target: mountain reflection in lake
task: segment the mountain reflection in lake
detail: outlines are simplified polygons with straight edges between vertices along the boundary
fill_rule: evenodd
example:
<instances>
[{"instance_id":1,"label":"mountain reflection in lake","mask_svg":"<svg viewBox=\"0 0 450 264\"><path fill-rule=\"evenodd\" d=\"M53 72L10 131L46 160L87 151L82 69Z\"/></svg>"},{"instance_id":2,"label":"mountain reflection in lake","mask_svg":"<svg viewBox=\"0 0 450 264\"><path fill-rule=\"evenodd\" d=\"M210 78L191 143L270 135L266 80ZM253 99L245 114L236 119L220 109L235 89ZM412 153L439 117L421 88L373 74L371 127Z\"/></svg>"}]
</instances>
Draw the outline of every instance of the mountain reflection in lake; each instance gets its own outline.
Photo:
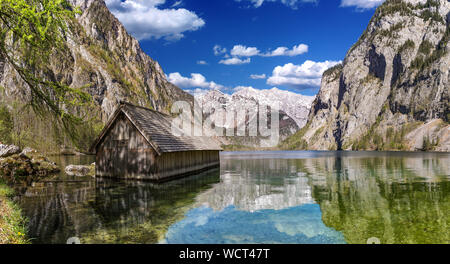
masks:
<instances>
[{"instance_id":1,"label":"mountain reflection in lake","mask_svg":"<svg viewBox=\"0 0 450 264\"><path fill-rule=\"evenodd\" d=\"M141 182L123 182L86 178L72 178L61 175L58 181L34 184L18 199L30 221L29 232L35 243L65 243L69 237L77 236L85 243L366 243L368 238L377 237L384 243L450 243L450 153L328 152L226 152L221 154L221 169L174 181L161 184Z\"/></svg>"}]
</instances>

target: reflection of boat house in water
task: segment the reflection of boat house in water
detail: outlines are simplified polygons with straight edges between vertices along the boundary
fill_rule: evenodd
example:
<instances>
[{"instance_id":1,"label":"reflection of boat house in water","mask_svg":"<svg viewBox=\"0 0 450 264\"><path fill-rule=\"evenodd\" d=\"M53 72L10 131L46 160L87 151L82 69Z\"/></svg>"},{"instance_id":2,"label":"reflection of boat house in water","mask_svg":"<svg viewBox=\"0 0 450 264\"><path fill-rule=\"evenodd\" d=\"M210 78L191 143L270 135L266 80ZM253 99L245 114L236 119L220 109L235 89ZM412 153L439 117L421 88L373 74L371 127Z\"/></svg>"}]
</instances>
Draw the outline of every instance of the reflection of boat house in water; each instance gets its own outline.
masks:
<instances>
[{"instance_id":1,"label":"reflection of boat house in water","mask_svg":"<svg viewBox=\"0 0 450 264\"><path fill-rule=\"evenodd\" d=\"M210 138L204 137L176 136L172 134L172 118L159 112L127 103L121 103L120 107L116 110L92 148L96 153L96 176L103 177L148 180L161 180L195 173L210 168L219 166L220 160L219 155L220 147L218 143Z\"/></svg>"}]
</instances>

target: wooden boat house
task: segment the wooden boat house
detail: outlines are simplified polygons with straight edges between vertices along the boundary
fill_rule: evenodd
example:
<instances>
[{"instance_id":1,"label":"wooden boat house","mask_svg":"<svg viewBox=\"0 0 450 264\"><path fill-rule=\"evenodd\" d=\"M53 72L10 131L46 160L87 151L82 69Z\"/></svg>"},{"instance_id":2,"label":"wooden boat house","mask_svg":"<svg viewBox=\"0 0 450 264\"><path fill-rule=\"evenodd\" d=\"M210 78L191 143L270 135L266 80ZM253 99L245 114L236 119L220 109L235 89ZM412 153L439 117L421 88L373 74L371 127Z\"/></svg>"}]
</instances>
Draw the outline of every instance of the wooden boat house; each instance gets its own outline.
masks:
<instances>
[{"instance_id":1,"label":"wooden boat house","mask_svg":"<svg viewBox=\"0 0 450 264\"><path fill-rule=\"evenodd\" d=\"M172 117L159 112L127 103L121 103L90 150L96 152L96 176L102 177L159 181L190 174L218 166L220 162L219 153L222 149L217 142L211 138L203 137L176 136L172 134Z\"/></svg>"}]
</instances>

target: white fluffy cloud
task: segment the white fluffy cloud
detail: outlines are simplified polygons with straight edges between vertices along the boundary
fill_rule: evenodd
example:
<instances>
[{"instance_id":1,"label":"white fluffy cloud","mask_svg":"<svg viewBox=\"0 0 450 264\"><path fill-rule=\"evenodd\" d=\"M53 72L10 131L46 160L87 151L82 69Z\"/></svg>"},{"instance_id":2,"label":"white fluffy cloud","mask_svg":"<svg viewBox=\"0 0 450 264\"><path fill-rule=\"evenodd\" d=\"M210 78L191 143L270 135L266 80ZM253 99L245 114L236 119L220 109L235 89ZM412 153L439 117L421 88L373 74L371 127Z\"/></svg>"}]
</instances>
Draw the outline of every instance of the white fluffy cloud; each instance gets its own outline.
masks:
<instances>
[{"instance_id":1,"label":"white fluffy cloud","mask_svg":"<svg viewBox=\"0 0 450 264\"><path fill-rule=\"evenodd\" d=\"M200 60L196 62L198 63L196 64L201 65L208 65L208 63L207 62L203 60Z\"/></svg>"},{"instance_id":2,"label":"white fluffy cloud","mask_svg":"<svg viewBox=\"0 0 450 264\"><path fill-rule=\"evenodd\" d=\"M179 87L184 89L188 88L221 89L225 87L214 82L207 82L205 77L201 74L197 73L192 73L190 78L182 76L180 73L176 72L174 73L170 73L167 77L169 82L173 83Z\"/></svg>"},{"instance_id":3,"label":"white fluffy cloud","mask_svg":"<svg viewBox=\"0 0 450 264\"><path fill-rule=\"evenodd\" d=\"M279 56L291 56L291 57L307 53L309 48L308 45L302 44L300 44L295 46L291 49L286 48L288 47L279 47L274 50L263 55L264 56L270 57Z\"/></svg>"},{"instance_id":4,"label":"white fluffy cloud","mask_svg":"<svg viewBox=\"0 0 450 264\"><path fill-rule=\"evenodd\" d=\"M219 62L220 64L231 65L235 65L246 64L251 62L250 57L257 56L265 57L286 56L297 56L306 53L309 49L308 45L303 44L299 44L290 49L286 47L279 47L274 50L264 53L260 51L257 47L249 47L242 45L236 45L231 49L229 54L226 55L227 49L217 45L213 49L216 56L220 55L224 55L224 59ZM245 57L248 59L241 59Z\"/></svg>"},{"instance_id":5,"label":"white fluffy cloud","mask_svg":"<svg viewBox=\"0 0 450 264\"><path fill-rule=\"evenodd\" d=\"M264 57L287 56L291 56L291 57L300 55L306 53L309 49L308 45L304 44L300 44L294 46L290 49L286 47L279 47L274 50L265 53L261 52L258 48L254 47L249 47L242 45L235 45L230 52L230 55L234 57L245 57L260 56ZM215 54L218 55L218 54L215 49ZM224 54L226 52L226 48L225 50Z\"/></svg>"},{"instance_id":6,"label":"white fluffy cloud","mask_svg":"<svg viewBox=\"0 0 450 264\"><path fill-rule=\"evenodd\" d=\"M255 56L260 54L260 51L255 47L248 47L241 45L235 45L231 51L230 50L230 54L233 56L248 57L250 57Z\"/></svg>"},{"instance_id":7,"label":"white fluffy cloud","mask_svg":"<svg viewBox=\"0 0 450 264\"><path fill-rule=\"evenodd\" d=\"M220 64L229 65L236 65L247 64L251 62L251 59L249 58L245 59L242 59L234 57L232 58L224 59L219 61Z\"/></svg>"},{"instance_id":8,"label":"white fluffy cloud","mask_svg":"<svg viewBox=\"0 0 450 264\"><path fill-rule=\"evenodd\" d=\"M158 8L160 5L165 4L166 0L106 0L106 4L111 11L124 25L131 34L139 40L155 38L155 39L164 38L168 40L177 40L184 37L184 32L197 30L205 25L205 21L197 16L194 12L181 8L174 8L181 4L176 2L171 8L163 9Z\"/></svg>"},{"instance_id":9,"label":"white fluffy cloud","mask_svg":"<svg viewBox=\"0 0 450 264\"><path fill-rule=\"evenodd\" d=\"M341 6L344 7L352 7L352 6L356 7L360 9L368 9L376 7L382 4L385 0L342 0L341 2Z\"/></svg>"},{"instance_id":10,"label":"white fluffy cloud","mask_svg":"<svg viewBox=\"0 0 450 264\"><path fill-rule=\"evenodd\" d=\"M308 60L301 65L295 65L291 63L286 64L283 66L278 66L274 69L271 77L267 80L267 84L272 85L285 85L295 87L299 89L306 88L319 87L321 83L322 74L328 69L340 63L339 61L334 61L316 62Z\"/></svg>"},{"instance_id":11,"label":"white fluffy cloud","mask_svg":"<svg viewBox=\"0 0 450 264\"><path fill-rule=\"evenodd\" d=\"M218 56L222 54L224 54L228 51L227 50L226 48L222 48L220 45L216 45L213 47L214 55Z\"/></svg>"},{"instance_id":12,"label":"white fluffy cloud","mask_svg":"<svg viewBox=\"0 0 450 264\"><path fill-rule=\"evenodd\" d=\"M251 80L252 79L256 79L254 80L259 79L265 79L267 78L266 74L259 74L261 75L255 74L254 74L250 75Z\"/></svg>"},{"instance_id":13,"label":"white fluffy cloud","mask_svg":"<svg viewBox=\"0 0 450 264\"><path fill-rule=\"evenodd\" d=\"M294 9L296 9L297 8L299 3L314 3L318 1L316 0L234 0L237 2L251 2L252 6L256 8L260 7L264 2L280 2L285 5Z\"/></svg>"}]
</instances>

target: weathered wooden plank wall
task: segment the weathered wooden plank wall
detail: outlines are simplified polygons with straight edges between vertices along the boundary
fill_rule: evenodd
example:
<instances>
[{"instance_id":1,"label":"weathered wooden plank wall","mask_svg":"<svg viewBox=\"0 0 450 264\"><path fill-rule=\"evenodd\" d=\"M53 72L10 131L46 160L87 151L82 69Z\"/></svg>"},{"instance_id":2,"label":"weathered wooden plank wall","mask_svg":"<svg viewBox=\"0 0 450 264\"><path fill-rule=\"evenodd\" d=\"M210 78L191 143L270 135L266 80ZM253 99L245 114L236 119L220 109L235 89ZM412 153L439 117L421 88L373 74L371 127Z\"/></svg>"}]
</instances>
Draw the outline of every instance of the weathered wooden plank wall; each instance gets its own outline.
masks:
<instances>
[{"instance_id":1,"label":"weathered wooden plank wall","mask_svg":"<svg viewBox=\"0 0 450 264\"><path fill-rule=\"evenodd\" d=\"M158 169L159 179L162 179L188 173L194 171L202 170L211 167L219 165L220 162L219 151L190 151L186 152L182 152L166 153L157 157L156 165L157 163Z\"/></svg>"}]
</instances>

